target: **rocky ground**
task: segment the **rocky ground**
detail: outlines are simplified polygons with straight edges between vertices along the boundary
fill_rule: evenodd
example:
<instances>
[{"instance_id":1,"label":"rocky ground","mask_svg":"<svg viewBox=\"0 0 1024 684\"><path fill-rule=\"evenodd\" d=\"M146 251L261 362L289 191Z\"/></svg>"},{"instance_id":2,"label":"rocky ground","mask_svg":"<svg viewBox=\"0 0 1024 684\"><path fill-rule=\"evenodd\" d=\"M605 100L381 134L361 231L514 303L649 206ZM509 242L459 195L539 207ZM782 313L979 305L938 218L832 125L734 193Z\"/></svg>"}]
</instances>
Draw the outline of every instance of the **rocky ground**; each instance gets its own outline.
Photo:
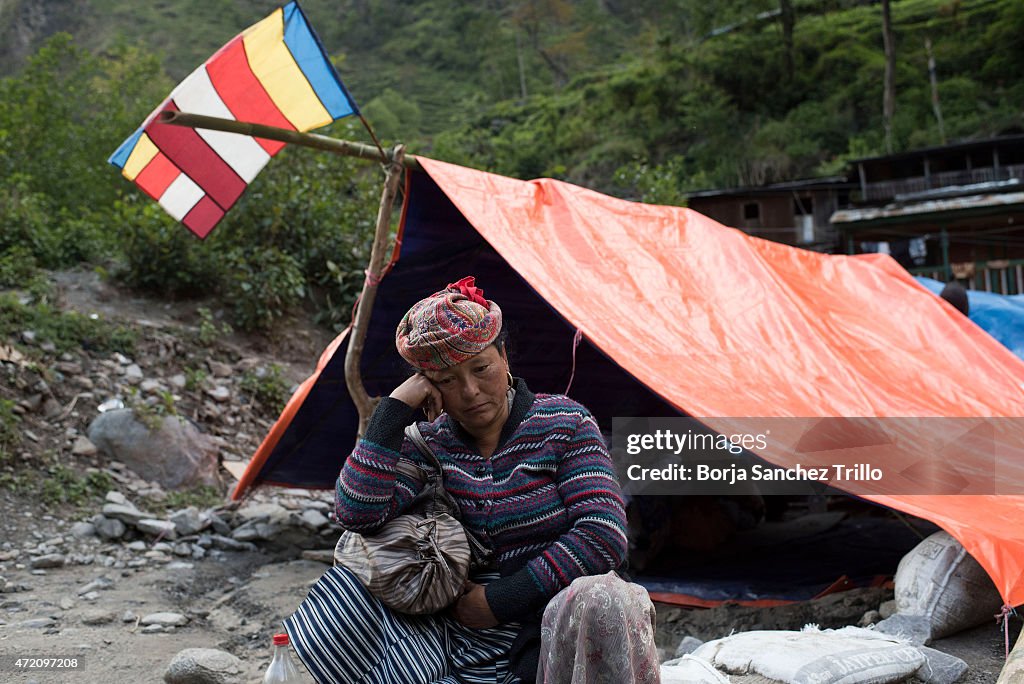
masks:
<instances>
[{"instance_id":1,"label":"rocky ground","mask_svg":"<svg viewBox=\"0 0 1024 684\"><path fill-rule=\"evenodd\" d=\"M227 503L233 476L257 447L293 386L308 374L331 335L296 320L278 337L233 334L213 313L200 312L195 304L157 302L133 297L88 272L54 273L50 296L57 312L75 312L106 327L123 325L134 340L133 354L96 349L96 331L63 321L37 320L0 340L0 396L14 420L6 429L0 478L0 682L160 682L174 655L185 648L217 648L237 656L237 681L258 681L271 655L270 637L327 565L302 558L302 551L331 548L340 531L329 521L330 493L299 490L262 489L238 503ZM171 417L199 426L204 451L212 450L220 464L215 482L205 478L178 489L162 486L103 454L87 436L94 420L132 408L142 422L157 426ZM15 669L10 659L18 656L79 657L80 669L26 672ZM81 344L67 344L69 335L82 335Z\"/></svg>"},{"instance_id":2,"label":"rocky ground","mask_svg":"<svg viewBox=\"0 0 1024 684\"><path fill-rule=\"evenodd\" d=\"M42 323L10 329L0 341L0 397L9 417L0 441L0 682L161 682L172 660L184 649L218 649L198 655L227 674L222 681L257 682L271 657L270 639L321 572L339 531L330 518L330 493L265 488L234 504L226 501L234 470L253 453L278 412L283 395L309 372L331 335L295 320L278 337L250 337L228 332L213 313L199 312L195 304L170 304L134 298L87 272L53 274L52 296L57 311L76 311L101 322L127 326L135 340L132 354L102 350L88 339L72 344ZM198 426L204 445L216 455L218 481L200 480L181 487L167 487L109 456L90 439L90 424L123 405L151 428L179 419ZM728 605L703 612L658 605L658 643L668 657L686 635L705 639L751 628L797 629L811 621L826 627L872 621L891 597L891 590L860 590L786 608L751 609ZM971 667L963 681L975 684L995 682L1003 660L1003 640L994 623L935 643L934 647L964 659ZM14 657L76 659L80 669L27 671L13 667ZM1020 626L1015 620L1010 644Z\"/></svg>"}]
</instances>

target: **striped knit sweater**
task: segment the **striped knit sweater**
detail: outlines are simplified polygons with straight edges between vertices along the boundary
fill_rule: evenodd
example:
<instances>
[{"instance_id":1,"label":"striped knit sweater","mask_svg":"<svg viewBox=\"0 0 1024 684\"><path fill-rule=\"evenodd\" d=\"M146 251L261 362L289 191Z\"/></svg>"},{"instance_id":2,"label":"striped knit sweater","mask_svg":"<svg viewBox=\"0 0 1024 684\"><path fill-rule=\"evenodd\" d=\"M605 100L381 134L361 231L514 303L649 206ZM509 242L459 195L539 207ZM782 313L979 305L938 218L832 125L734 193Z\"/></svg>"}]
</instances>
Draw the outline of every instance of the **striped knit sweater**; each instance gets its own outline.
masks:
<instances>
[{"instance_id":1,"label":"striped knit sweater","mask_svg":"<svg viewBox=\"0 0 1024 684\"><path fill-rule=\"evenodd\" d=\"M495 616L501 623L531 618L553 596L577 577L604 573L621 567L626 553L625 515L621 491L604 441L594 419L584 407L563 395L532 394L520 378L515 398L495 452L487 459L475 451L473 438L444 413L432 423L419 423L423 436L444 465L445 485L461 507L463 523L494 548L501 577L486 586L486 597ZM375 410L365 436L343 465L336 487L336 519L348 530L368 533L405 510L416 494L416 484L395 471L399 458L422 463L422 457L403 435L403 427L413 422L414 410L401 401L386 397Z\"/></svg>"}]
</instances>

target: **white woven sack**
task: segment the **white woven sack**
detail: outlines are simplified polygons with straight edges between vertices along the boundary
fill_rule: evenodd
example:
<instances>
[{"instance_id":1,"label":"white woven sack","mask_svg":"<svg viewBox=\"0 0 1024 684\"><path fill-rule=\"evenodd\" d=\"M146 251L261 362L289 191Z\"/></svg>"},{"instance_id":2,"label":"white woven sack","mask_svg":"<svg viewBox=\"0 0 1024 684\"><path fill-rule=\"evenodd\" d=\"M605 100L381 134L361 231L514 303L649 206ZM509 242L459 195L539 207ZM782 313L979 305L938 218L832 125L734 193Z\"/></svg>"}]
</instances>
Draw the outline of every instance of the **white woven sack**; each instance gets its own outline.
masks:
<instances>
[{"instance_id":1,"label":"white woven sack","mask_svg":"<svg viewBox=\"0 0 1024 684\"><path fill-rule=\"evenodd\" d=\"M928 537L906 555L900 562L895 578L895 596L898 614L912 616L924 616L929 624L931 639L938 639L992 620L994 615L999 612L1003 602L994 584L980 564L947 532L941 531Z\"/></svg>"},{"instance_id":2,"label":"white woven sack","mask_svg":"<svg viewBox=\"0 0 1024 684\"><path fill-rule=\"evenodd\" d=\"M660 677L661 684L730 684L729 678L717 670L709 662L688 654L669 661L660 665Z\"/></svg>"},{"instance_id":3,"label":"white woven sack","mask_svg":"<svg viewBox=\"0 0 1024 684\"><path fill-rule=\"evenodd\" d=\"M862 628L848 627L838 630L819 630L813 626L800 631L757 631L741 633L706 643L691 655L711 662L717 668L736 675L757 674L789 684L887 684L904 680L920 668L926 660L916 647L901 640Z\"/></svg>"}]
</instances>

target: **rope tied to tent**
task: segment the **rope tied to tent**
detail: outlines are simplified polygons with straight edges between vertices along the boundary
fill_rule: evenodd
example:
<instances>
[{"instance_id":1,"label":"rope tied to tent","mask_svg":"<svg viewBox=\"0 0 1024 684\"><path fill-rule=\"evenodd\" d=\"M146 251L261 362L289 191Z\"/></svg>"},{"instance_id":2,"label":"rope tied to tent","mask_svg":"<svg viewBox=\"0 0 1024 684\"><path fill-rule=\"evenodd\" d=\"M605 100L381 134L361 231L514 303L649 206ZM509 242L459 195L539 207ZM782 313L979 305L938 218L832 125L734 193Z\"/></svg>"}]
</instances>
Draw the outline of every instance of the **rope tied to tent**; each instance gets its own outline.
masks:
<instances>
[{"instance_id":1,"label":"rope tied to tent","mask_svg":"<svg viewBox=\"0 0 1024 684\"><path fill-rule=\"evenodd\" d=\"M1011 606L1004 604L1002 607L1000 612L994 616L998 624L1001 620L1004 634L1004 658L1008 659L1010 649L1009 642L1009 623L1011 615L1016 615L1015 609Z\"/></svg>"},{"instance_id":2,"label":"rope tied to tent","mask_svg":"<svg viewBox=\"0 0 1024 684\"><path fill-rule=\"evenodd\" d=\"M576 352L582 338L582 331L578 327L573 337L572 356L572 367L570 377L566 388L563 394L567 396L568 395L573 382L576 368Z\"/></svg>"}]
</instances>

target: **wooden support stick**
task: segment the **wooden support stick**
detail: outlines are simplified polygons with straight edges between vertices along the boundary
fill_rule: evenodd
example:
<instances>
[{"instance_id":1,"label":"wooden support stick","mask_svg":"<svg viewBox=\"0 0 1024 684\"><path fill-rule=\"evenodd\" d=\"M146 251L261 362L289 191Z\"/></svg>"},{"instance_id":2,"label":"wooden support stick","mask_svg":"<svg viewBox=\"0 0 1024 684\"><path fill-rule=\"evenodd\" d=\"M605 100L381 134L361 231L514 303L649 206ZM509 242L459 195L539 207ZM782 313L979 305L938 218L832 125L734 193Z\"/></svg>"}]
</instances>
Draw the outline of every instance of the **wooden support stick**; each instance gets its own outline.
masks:
<instances>
[{"instance_id":1,"label":"wooden support stick","mask_svg":"<svg viewBox=\"0 0 1024 684\"><path fill-rule=\"evenodd\" d=\"M1024 632L1023 631L1015 644L1003 666L1002 670L996 684L1012 684L1024 680Z\"/></svg>"},{"instance_id":2,"label":"wooden support stick","mask_svg":"<svg viewBox=\"0 0 1024 684\"><path fill-rule=\"evenodd\" d=\"M387 163L386 176L379 207L374 240L367 272L350 336L345 362L345 376L349 394L359 412L359 426L357 439L365 433L369 418L379 398L370 398L361 379L360 362L369 323L370 315L383 269L390 229L392 209L397 193L398 185L404 174L404 169L423 170L415 156L406 156L403 145L396 146L390 155L382 156L382 150L370 145L258 124L187 113L165 111L158 115L158 121L162 123L241 134L290 143L359 158Z\"/></svg>"},{"instance_id":3,"label":"wooden support stick","mask_svg":"<svg viewBox=\"0 0 1024 684\"><path fill-rule=\"evenodd\" d=\"M379 398L370 398L363 384L359 367L373 305L382 273L390 231L392 209L400 181L404 175L404 145L394 147L388 167L380 203L370 261L349 339L345 363L345 376L349 393L359 413L359 425L357 440L365 433L369 418Z\"/></svg>"}]
</instances>

